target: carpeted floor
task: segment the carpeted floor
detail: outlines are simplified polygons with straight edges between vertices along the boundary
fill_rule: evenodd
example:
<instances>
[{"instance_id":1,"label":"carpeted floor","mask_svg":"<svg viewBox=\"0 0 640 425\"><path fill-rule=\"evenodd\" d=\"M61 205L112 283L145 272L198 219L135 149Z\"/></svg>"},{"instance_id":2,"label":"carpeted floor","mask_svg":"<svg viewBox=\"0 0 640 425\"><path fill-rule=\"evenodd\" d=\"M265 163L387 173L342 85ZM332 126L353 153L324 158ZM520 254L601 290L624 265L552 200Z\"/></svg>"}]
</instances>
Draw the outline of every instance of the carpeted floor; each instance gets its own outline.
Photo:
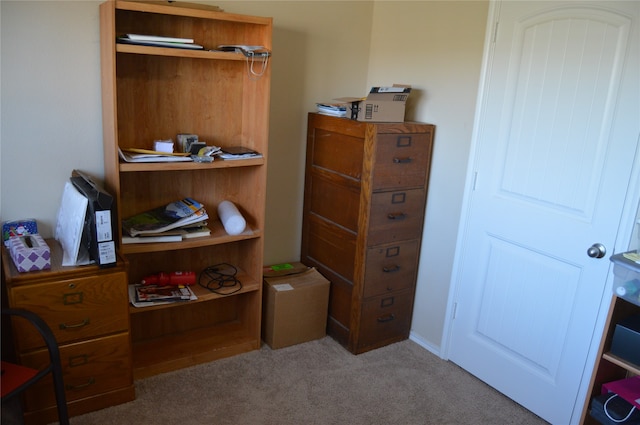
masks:
<instances>
[{"instance_id":1,"label":"carpeted floor","mask_svg":"<svg viewBox=\"0 0 640 425\"><path fill-rule=\"evenodd\" d=\"M72 418L71 425L126 425L130 424L189 425L203 424L212 425L285 425L292 424L317 425L462 424L504 424L538 425L546 422L486 385L455 365L440 359L409 340L356 356L349 353L332 339L327 338L273 351L266 345L257 351L136 381L136 400L131 402Z\"/></svg>"}]
</instances>

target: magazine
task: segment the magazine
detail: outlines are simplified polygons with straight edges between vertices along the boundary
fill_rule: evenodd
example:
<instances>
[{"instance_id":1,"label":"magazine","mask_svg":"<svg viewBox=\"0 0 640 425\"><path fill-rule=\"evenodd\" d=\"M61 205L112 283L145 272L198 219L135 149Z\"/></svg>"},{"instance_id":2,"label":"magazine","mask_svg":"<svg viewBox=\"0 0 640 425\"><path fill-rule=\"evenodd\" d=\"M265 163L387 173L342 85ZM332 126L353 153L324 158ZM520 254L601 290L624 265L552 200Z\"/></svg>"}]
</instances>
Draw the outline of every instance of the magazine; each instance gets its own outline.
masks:
<instances>
[{"instance_id":1,"label":"magazine","mask_svg":"<svg viewBox=\"0 0 640 425\"><path fill-rule=\"evenodd\" d=\"M157 233L163 232L190 224L198 223L208 219L208 214L201 203L190 198L185 198L181 200L173 202L165 206L156 208L133 216L123 221L123 230L130 236L137 236L142 234Z\"/></svg>"},{"instance_id":2,"label":"magazine","mask_svg":"<svg viewBox=\"0 0 640 425\"><path fill-rule=\"evenodd\" d=\"M132 304L137 307L141 307L194 300L198 297L193 292L189 286L177 286L169 285L165 286L149 285L129 285L129 297Z\"/></svg>"}]
</instances>

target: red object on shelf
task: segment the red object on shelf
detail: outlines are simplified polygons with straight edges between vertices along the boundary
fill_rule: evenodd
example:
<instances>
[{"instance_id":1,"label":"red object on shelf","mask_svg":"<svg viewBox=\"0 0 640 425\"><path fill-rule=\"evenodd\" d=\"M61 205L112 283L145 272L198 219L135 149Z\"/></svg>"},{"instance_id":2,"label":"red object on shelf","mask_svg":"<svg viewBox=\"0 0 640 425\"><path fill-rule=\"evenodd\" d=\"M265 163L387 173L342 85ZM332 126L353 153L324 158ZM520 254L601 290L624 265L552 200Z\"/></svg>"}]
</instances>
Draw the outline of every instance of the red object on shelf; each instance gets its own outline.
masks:
<instances>
[{"instance_id":1,"label":"red object on shelf","mask_svg":"<svg viewBox=\"0 0 640 425\"><path fill-rule=\"evenodd\" d=\"M195 272L189 271L183 272L175 272L167 273L163 272L153 275L148 276L143 278L141 282L144 285L172 285L176 286L183 285L191 285L195 284L196 278Z\"/></svg>"}]
</instances>

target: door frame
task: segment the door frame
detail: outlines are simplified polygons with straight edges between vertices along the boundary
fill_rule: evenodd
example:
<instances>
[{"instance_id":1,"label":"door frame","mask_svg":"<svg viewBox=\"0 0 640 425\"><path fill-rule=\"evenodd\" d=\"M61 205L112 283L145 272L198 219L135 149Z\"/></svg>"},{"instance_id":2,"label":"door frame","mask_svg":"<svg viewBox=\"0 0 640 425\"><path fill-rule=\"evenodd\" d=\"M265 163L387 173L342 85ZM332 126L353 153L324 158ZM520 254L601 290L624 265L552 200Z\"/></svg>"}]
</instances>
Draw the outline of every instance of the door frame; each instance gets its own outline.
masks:
<instances>
[{"instance_id":1,"label":"door frame","mask_svg":"<svg viewBox=\"0 0 640 425\"><path fill-rule=\"evenodd\" d=\"M479 137L483 123L484 109L495 46L493 40L501 5L505 0L490 0L485 35L484 48L469 156L467 166L463 198L450 283L445 319L440 350L440 357L445 360L449 360L450 342L458 288L458 280L460 279L463 254L470 207L470 203L475 177L476 158L479 147ZM638 141L623 209L612 252L607 253L607 257L614 253L628 251L636 222L640 215L640 134L638 134ZM606 284L600 304L580 385L572 415L572 422L579 423L583 407L582 402L586 398L590 380L611 301L610 296L613 292L613 267L610 266Z\"/></svg>"}]
</instances>

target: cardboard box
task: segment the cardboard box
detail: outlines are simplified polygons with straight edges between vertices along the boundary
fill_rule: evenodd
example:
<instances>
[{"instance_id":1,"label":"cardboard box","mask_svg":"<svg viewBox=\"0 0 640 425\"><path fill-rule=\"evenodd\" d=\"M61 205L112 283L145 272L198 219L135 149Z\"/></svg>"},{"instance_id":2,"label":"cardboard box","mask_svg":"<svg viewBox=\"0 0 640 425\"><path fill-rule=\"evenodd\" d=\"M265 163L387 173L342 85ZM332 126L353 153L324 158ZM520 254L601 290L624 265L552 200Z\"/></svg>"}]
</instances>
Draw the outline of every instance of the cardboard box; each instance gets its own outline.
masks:
<instances>
[{"instance_id":1,"label":"cardboard box","mask_svg":"<svg viewBox=\"0 0 640 425\"><path fill-rule=\"evenodd\" d=\"M286 265L268 266L264 272L263 315L262 329L263 339L272 349L281 348L321 338L326 335L326 329L329 293L330 282L314 268L309 268L297 262Z\"/></svg>"},{"instance_id":2,"label":"cardboard box","mask_svg":"<svg viewBox=\"0 0 640 425\"><path fill-rule=\"evenodd\" d=\"M347 108L347 113L346 117L363 122L404 122L406 102L411 91L410 85L394 85L390 87L372 87L369 93L365 99L355 98L341 98L337 100L346 104Z\"/></svg>"}]
</instances>

